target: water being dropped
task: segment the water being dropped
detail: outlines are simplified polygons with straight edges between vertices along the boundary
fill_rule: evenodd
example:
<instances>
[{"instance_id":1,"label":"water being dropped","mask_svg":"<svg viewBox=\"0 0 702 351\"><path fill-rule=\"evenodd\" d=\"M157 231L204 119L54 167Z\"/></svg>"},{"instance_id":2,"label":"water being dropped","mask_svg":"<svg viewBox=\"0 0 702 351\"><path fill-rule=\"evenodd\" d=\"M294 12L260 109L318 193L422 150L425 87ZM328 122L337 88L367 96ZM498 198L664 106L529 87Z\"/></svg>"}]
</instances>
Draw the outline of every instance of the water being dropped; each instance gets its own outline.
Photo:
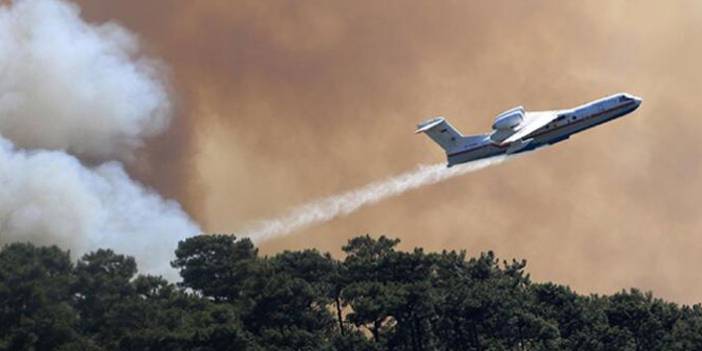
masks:
<instances>
[{"instance_id":1,"label":"water being dropped","mask_svg":"<svg viewBox=\"0 0 702 351\"><path fill-rule=\"evenodd\" d=\"M419 165L416 169L339 194L315 200L293 208L281 216L260 221L241 231L238 235L249 238L256 243L288 234L304 228L329 221L337 217L350 214L363 207L423 186L434 184L451 178L480 170L503 162L509 157L501 156L478 160L448 168L445 164Z\"/></svg>"}]
</instances>

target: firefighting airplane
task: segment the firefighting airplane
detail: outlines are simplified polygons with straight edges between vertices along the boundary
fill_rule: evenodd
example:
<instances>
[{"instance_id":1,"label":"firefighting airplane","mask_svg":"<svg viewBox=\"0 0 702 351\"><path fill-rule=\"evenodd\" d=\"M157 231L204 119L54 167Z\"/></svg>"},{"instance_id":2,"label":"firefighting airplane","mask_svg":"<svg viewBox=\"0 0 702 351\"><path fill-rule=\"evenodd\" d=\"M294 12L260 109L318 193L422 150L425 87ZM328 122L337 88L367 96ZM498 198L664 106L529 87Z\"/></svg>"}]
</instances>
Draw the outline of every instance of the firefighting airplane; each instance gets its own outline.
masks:
<instances>
[{"instance_id":1,"label":"firefighting airplane","mask_svg":"<svg viewBox=\"0 0 702 351\"><path fill-rule=\"evenodd\" d=\"M494 156L502 154L515 154L554 144L567 139L574 134L625 115L637 109L641 103L641 98L625 93L620 93L584 104L572 109L533 112L527 111L521 106L505 111L497 116L492 127L493 131L489 133L471 136L464 136L442 117L437 117L426 121L419 124L415 133L425 133L446 151L448 162L448 167L470 161Z\"/></svg>"}]
</instances>

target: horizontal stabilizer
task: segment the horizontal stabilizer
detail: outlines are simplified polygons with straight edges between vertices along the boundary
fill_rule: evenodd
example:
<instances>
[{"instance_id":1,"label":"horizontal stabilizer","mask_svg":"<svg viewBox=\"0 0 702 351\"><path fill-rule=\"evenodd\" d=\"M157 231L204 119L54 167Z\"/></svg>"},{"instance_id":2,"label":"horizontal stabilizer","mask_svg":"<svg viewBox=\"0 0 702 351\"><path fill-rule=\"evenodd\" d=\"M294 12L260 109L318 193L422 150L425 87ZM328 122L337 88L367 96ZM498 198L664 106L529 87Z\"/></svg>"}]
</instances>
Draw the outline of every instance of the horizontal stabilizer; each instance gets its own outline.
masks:
<instances>
[{"instance_id":1,"label":"horizontal stabilizer","mask_svg":"<svg viewBox=\"0 0 702 351\"><path fill-rule=\"evenodd\" d=\"M423 122L417 125L417 129L414 133L419 133L424 132L440 124L446 120L442 117L437 117Z\"/></svg>"}]
</instances>

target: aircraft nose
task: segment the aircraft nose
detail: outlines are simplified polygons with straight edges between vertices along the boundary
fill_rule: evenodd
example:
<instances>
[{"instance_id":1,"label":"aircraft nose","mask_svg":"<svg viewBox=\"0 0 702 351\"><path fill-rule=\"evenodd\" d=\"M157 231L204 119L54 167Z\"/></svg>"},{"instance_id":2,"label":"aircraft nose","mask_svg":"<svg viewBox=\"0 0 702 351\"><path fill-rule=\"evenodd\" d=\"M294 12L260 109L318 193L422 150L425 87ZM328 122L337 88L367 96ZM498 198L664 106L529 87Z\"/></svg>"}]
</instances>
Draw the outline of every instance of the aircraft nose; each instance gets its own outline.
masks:
<instances>
[{"instance_id":1,"label":"aircraft nose","mask_svg":"<svg viewBox=\"0 0 702 351\"><path fill-rule=\"evenodd\" d=\"M640 107L642 100L640 97L632 96L632 100L634 103L634 105L632 111L636 110Z\"/></svg>"},{"instance_id":2,"label":"aircraft nose","mask_svg":"<svg viewBox=\"0 0 702 351\"><path fill-rule=\"evenodd\" d=\"M641 99L643 98L629 94L625 94L626 97L633 100L638 103L639 103L643 100Z\"/></svg>"},{"instance_id":3,"label":"aircraft nose","mask_svg":"<svg viewBox=\"0 0 702 351\"><path fill-rule=\"evenodd\" d=\"M628 94L625 94L626 97L635 103L637 107L642 103L642 98L640 97Z\"/></svg>"}]
</instances>

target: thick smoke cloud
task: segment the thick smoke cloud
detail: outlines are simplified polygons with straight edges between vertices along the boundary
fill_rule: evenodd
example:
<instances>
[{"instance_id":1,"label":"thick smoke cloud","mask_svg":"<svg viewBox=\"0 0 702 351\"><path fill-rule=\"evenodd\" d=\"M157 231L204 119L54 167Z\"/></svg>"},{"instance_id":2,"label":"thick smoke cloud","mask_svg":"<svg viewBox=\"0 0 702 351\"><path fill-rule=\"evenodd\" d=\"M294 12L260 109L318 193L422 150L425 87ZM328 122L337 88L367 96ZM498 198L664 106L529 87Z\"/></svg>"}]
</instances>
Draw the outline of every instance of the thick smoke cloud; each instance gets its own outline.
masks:
<instances>
[{"instance_id":1,"label":"thick smoke cloud","mask_svg":"<svg viewBox=\"0 0 702 351\"><path fill-rule=\"evenodd\" d=\"M519 104L533 110L569 107L621 90L644 97L641 108L630 116L580 134L563 143L489 169L416 190L322 225L262 244L262 252L313 247L334 252L351 236L369 232L400 237L404 248L495 250L501 257L527 258L533 279L565 282L580 292L610 293L630 285L653 290L657 295L689 303L700 302L702 283L695 268L700 264L702 218L699 213L702 184L699 148L702 72L702 1L615 1L560 2L548 1L303 1L79 1L86 17L95 22L117 20L149 43L148 49L171 66L181 124L166 131L167 141L146 144L148 159L168 159L164 166L139 173L139 178L176 197L211 232L237 232L252 222L286 213L286 209L414 169L418 163L433 164L443 159L441 150L424 137L412 135L413 125L431 116L443 115L466 134L486 131L497 113Z\"/></svg>"},{"instance_id":2,"label":"thick smoke cloud","mask_svg":"<svg viewBox=\"0 0 702 351\"><path fill-rule=\"evenodd\" d=\"M140 57L138 42L132 34L116 24L89 25L80 19L78 6L60 1L24 1L0 8L0 134L22 147L60 149L85 157L104 159L116 157L127 158L135 148L142 145L144 139L162 131L168 126L170 106L163 83L157 78L160 67L150 60Z\"/></svg>"},{"instance_id":3,"label":"thick smoke cloud","mask_svg":"<svg viewBox=\"0 0 702 351\"><path fill-rule=\"evenodd\" d=\"M199 233L199 228L176 202L162 198L159 194L129 177L120 161L109 161L116 158L129 159L146 138L163 130L169 123L170 101L159 71L159 64L139 56L139 47L135 36L114 23L98 25L87 24L80 18L78 6L59 0L23 0L0 6L0 185L0 242L27 241L71 249L75 256L99 248L111 248L119 252L135 256L141 271L175 277L168 264L178 240Z\"/></svg>"},{"instance_id":4,"label":"thick smoke cloud","mask_svg":"<svg viewBox=\"0 0 702 351\"><path fill-rule=\"evenodd\" d=\"M0 144L0 210L0 242L27 241L48 245L57 245L71 249L78 254L98 248L110 248L118 252L135 256L142 272L172 275L169 268L169 261L178 240L199 232L197 225L191 221L176 202L162 199L158 194L133 181L118 162L108 162L93 168L84 167L77 158L60 151L25 151L15 149L8 141L2 140Z\"/></svg>"}]
</instances>

